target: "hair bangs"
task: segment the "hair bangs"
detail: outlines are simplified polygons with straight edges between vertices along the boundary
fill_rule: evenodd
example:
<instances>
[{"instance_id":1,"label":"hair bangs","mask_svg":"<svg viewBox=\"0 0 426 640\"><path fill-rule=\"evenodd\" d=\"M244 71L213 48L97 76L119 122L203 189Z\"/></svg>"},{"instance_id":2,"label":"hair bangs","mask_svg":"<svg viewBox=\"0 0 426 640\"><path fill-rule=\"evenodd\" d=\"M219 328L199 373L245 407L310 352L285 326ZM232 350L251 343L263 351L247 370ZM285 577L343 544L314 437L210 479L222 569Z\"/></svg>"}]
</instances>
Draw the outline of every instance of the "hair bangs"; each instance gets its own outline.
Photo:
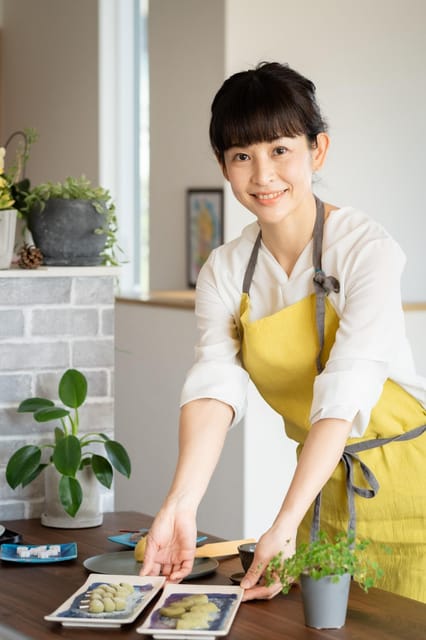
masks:
<instances>
[{"instance_id":1,"label":"hair bangs","mask_svg":"<svg viewBox=\"0 0 426 640\"><path fill-rule=\"evenodd\" d=\"M282 91L272 94L256 82L254 86L250 86L233 100L228 101L227 109L221 113L220 140L217 140L219 149L223 151L235 146L243 147L264 141L269 142L281 137L293 137L304 134L306 130L303 114L291 96L283 95Z\"/></svg>"},{"instance_id":2,"label":"hair bangs","mask_svg":"<svg viewBox=\"0 0 426 640\"><path fill-rule=\"evenodd\" d=\"M315 99L315 87L313 83L287 66L276 63L262 63L254 70L237 73L227 79L217 93L212 103L210 127L210 139L213 150L220 162L224 163L224 152L231 147L238 146L244 147L261 142L270 142L281 137L295 137L301 135L306 135L311 144L315 144L318 132L326 130L326 124L322 117Z\"/></svg>"}]
</instances>

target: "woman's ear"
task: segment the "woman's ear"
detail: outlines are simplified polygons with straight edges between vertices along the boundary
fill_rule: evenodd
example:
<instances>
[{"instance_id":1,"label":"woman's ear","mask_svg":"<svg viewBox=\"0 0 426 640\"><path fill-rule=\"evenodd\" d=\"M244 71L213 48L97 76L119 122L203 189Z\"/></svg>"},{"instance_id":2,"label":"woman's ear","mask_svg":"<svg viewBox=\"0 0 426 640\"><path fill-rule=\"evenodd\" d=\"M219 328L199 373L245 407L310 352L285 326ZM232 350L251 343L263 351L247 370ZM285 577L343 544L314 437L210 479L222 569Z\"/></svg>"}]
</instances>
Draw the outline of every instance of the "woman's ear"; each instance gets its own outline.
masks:
<instances>
[{"instance_id":1,"label":"woman's ear","mask_svg":"<svg viewBox=\"0 0 426 640\"><path fill-rule=\"evenodd\" d=\"M312 167L314 171L321 169L325 161L330 143L330 137L324 132L322 132L317 135L316 140L316 146L312 150L312 157L313 167Z\"/></svg>"},{"instance_id":2,"label":"woman's ear","mask_svg":"<svg viewBox=\"0 0 426 640\"><path fill-rule=\"evenodd\" d=\"M217 160L224 177L228 182L229 180L229 179L225 164L225 163L222 159L217 156L216 157Z\"/></svg>"}]
</instances>

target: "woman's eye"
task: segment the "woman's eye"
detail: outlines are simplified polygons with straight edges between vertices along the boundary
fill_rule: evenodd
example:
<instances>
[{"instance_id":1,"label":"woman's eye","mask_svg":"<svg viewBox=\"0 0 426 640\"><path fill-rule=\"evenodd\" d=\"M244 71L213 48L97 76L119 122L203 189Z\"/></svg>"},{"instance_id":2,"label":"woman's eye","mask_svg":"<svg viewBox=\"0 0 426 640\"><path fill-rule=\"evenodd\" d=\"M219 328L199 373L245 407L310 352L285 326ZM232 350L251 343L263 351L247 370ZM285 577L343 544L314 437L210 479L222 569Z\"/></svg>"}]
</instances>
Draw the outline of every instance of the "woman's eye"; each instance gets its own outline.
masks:
<instances>
[{"instance_id":1,"label":"woman's eye","mask_svg":"<svg viewBox=\"0 0 426 640\"><path fill-rule=\"evenodd\" d=\"M278 155L283 155L287 152L287 148L283 146L279 146L274 149L274 152Z\"/></svg>"},{"instance_id":2,"label":"woman's eye","mask_svg":"<svg viewBox=\"0 0 426 640\"><path fill-rule=\"evenodd\" d=\"M244 153L237 153L235 157L236 160L239 161L245 161L249 158L248 154Z\"/></svg>"}]
</instances>

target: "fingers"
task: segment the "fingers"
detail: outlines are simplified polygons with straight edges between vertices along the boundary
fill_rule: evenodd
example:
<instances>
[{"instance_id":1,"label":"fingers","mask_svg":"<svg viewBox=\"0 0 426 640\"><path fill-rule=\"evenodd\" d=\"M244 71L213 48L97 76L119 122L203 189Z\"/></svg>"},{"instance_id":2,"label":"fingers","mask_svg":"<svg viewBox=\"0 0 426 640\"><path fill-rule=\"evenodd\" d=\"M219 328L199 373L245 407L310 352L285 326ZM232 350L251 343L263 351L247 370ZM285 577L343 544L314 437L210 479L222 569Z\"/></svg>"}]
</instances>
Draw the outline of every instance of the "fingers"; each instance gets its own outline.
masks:
<instances>
[{"instance_id":1,"label":"fingers","mask_svg":"<svg viewBox=\"0 0 426 640\"><path fill-rule=\"evenodd\" d=\"M244 590L243 601L246 601L256 599L271 599L280 593L282 589L281 582L274 576L275 580L273 583L267 586L264 584L263 573L267 565L268 564L258 560L255 555L252 564L241 581L240 585Z\"/></svg>"},{"instance_id":2,"label":"fingers","mask_svg":"<svg viewBox=\"0 0 426 640\"><path fill-rule=\"evenodd\" d=\"M243 589L248 589L254 587L258 582L262 575L265 565L261 562L257 561L255 557L250 567L246 573L240 584Z\"/></svg>"},{"instance_id":3,"label":"fingers","mask_svg":"<svg viewBox=\"0 0 426 640\"><path fill-rule=\"evenodd\" d=\"M179 582L190 574L192 570L193 564L193 559L189 560L185 560L179 566L175 565L172 572L171 571L170 580L174 582Z\"/></svg>"},{"instance_id":4,"label":"fingers","mask_svg":"<svg viewBox=\"0 0 426 640\"><path fill-rule=\"evenodd\" d=\"M281 592L282 587L280 583L275 583L269 586L262 585L258 585L249 589L244 591L242 600L247 601L257 599L272 599Z\"/></svg>"}]
</instances>

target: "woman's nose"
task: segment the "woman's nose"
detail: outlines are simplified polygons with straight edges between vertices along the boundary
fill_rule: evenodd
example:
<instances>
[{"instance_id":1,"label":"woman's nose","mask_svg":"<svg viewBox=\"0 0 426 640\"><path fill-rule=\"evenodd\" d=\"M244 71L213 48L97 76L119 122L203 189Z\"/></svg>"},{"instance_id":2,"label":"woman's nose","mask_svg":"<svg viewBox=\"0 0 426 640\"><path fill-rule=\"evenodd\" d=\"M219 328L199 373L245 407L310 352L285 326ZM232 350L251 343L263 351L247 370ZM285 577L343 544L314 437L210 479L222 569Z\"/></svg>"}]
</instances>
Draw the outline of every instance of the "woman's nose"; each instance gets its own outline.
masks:
<instances>
[{"instance_id":1,"label":"woman's nose","mask_svg":"<svg viewBox=\"0 0 426 640\"><path fill-rule=\"evenodd\" d=\"M268 158L264 158L262 159L258 159L254 164L253 170L253 174L252 178L255 183L261 185L266 185L274 179L275 175L275 170L274 165L272 160Z\"/></svg>"}]
</instances>

